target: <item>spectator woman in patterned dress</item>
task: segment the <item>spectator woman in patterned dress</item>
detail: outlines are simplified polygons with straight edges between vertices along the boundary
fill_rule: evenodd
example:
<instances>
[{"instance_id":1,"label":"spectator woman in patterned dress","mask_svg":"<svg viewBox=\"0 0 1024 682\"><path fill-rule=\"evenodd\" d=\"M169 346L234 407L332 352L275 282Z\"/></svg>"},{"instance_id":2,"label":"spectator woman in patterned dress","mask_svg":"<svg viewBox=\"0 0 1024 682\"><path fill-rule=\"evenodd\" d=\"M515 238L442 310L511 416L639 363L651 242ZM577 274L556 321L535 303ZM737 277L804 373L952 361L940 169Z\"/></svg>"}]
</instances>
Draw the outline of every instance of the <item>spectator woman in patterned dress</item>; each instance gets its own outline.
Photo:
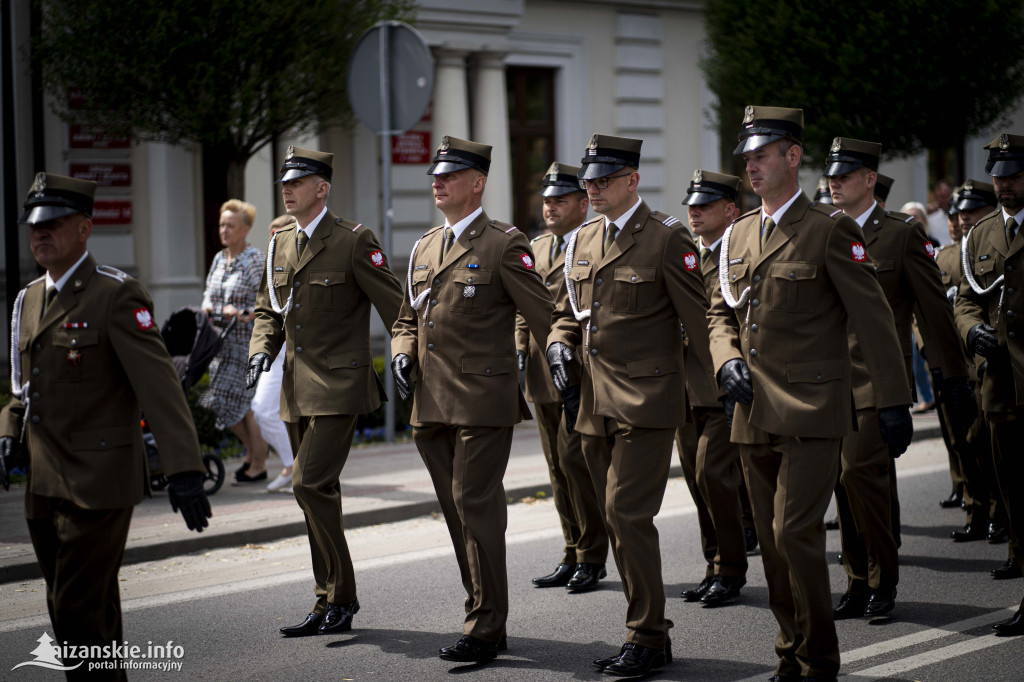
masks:
<instances>
[{"instance_id":1,"label":"spectator woman in patterned dress","mask_svg":"<svg viewBox=\"0 0 1024 682\"><path fill-rule=\"evenodd\" d=\"M255 206L243 201L231 198L221 206L219 233L224 249L215 256L207 278L202 308L217 324L224 326L232 319L236 320L235 326L225 338L222 348L210 365L210 386L200 399L200 404L216 413L216 428L223 429L230 428L240 440L246 451L245 463L234 475L238 482L266 481L267 443L262 437L251 408L254 391L246 388L246 371L249 342L253 327L255 298L265 265L265 255L247 243L247 237L255 219Z\"/></svg>"}]
</instances>

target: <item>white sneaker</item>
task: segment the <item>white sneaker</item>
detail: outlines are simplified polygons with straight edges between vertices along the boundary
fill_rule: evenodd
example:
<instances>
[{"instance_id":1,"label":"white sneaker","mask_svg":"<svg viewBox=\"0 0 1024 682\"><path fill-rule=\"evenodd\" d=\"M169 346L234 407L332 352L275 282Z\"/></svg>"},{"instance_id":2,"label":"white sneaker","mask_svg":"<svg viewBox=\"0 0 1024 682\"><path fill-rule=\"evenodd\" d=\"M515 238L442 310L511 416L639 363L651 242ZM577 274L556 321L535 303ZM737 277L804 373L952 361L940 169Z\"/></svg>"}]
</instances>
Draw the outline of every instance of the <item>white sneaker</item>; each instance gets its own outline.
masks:
<instances>
[{"instance_id":1,"label":"white sneaker","mask_svg":"<svg viewBox=\"0 0 1024 682\"><path fill-rule=\"evenodd\" d=\"M282 473L275 478L272 482L267 485L267 491L275 491L290 485L292 480L291 474L286 474Z\"/></svg>"}]
</instances>

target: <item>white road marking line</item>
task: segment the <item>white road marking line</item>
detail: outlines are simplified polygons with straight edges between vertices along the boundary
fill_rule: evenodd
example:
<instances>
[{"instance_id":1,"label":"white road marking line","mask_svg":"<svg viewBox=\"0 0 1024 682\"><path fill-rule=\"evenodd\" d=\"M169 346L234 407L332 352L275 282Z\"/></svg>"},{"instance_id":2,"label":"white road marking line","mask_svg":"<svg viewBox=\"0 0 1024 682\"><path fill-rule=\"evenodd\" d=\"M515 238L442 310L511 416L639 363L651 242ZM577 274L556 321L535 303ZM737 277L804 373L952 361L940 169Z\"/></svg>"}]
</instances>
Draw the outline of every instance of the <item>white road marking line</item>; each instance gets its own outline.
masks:
<instances>
[{"instance_id":1,"label":"white road marking line","mask_svg":"<svg viewBox=\"0 0 1024 682\"><path fill-rule=\"evenodd\" d=\"M847 675L843 675L840 679L861 681L865 682L882 679L889 679L905 672L941 662L994 646L1015 642L1020 643L1020 637L998 637L993 634L977 637L933 650L873 667Z\"/></svg>"}]
</instances>

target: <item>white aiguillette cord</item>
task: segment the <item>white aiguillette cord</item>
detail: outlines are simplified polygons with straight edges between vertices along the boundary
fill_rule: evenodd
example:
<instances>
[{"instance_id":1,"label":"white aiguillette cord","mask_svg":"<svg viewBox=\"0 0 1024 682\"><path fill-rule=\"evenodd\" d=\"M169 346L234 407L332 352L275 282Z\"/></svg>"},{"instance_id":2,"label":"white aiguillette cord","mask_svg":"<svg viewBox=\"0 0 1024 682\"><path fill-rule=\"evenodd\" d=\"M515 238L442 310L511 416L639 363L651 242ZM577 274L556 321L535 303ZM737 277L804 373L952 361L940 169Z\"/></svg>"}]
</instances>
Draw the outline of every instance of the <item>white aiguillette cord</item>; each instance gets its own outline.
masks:
<instances>
[{"instance_id":1,"label":"white aiguillette cord","mask_svg":"<svg viewBox=\"0 0 1024 682\"><path fill-rule=\"evenodd\" d=\"M407 273L407 286L410 305L414 310L419 311L431 291L431 287L427 287L419 296L414 296L412 281L412 277L415 255L422 238L416 241L411 251ZM429 304L423 314L422 319L425 320L429 314L430 307Z\"/></svg>"},{"instance_id":2,"label":"white aiguillette cord","mask_svg":"<svg viewBox=\"0 0 1024 682\"><path fill-rule=\"evenodd\" d=\"M1004 280L1004 275L1000 274L993 283L987 288L982 288L973 275L973 270L970 266L970 259L968 251L969 239L971 234L977 226L977 224L962 237L961 248L961 263L963 274L973 291L979 295L986 295L1002 284ZM996 320L992 322L997 322L1003 304L1003 300L1005 292L1005 285L1000 288L999 299L997 305Z\"/></svg>"},{"instance_id":3,"label":"white aiguillette cord","mask_svg":"<svg viewBox=\"0 0 1024 682\"><path fill-rule=\"evenodd\" d=\"M578 229L571 234L566 245L565 254L565 259L563 269L563 274L572 311L576 320L581 323L586 320L585 330L584 347L589 349L589 341L591 309L579 310L577 294L574 284L570 276L570 272L573 265L576 242L580 231Z\"/></svg>"},{"instance_id":4,"label":"white aiguillette cord","mask_svg":"<svg viewBox=\"0 0 1024 682\"><path fill-rule=\"evenodd\" d=\"M27 287L18 293L13 309L10 346L11 384L12 394L25 405L25 411L22 422L21 439L23 440L30 413L29 382L21 384L22 374L21 355L19 349L21 319L23 303Z\"/></svg>"},{"instance_id":5,"label":"white aiguillette cord","mask_svg":"<svg viewBox=\"0 0 1024 682\"><path fill-rule=\"evenodd\" d=\"M273 281L273 266L277 233L275 233L271 238L268 249L266 278L267 276L267 285L270 302L274 312L282 316L282 320L286 319L288 313L292 307L293 299L294 289L290 287L289 296L284 306L280 305L276 292L276 288Z\"/></svg>"},{"instance_id":6,"label":"white aiguillette cord","mask_svg":"<svg viewBox=\"0 0 1024 682\"><path fill-rule=\"evenodd\" d=\"M731 234L735 223L731 223L727 228L722 238L719 265L719 282L721 292L725 301L732 309L736 309L748 302L750 291L749 285L742 291L738 299L733 296L728 277L729 255ZM745 324L749 330L750 313L751 309L748 303L745 320Z\"/></svg>"}]
</instances>

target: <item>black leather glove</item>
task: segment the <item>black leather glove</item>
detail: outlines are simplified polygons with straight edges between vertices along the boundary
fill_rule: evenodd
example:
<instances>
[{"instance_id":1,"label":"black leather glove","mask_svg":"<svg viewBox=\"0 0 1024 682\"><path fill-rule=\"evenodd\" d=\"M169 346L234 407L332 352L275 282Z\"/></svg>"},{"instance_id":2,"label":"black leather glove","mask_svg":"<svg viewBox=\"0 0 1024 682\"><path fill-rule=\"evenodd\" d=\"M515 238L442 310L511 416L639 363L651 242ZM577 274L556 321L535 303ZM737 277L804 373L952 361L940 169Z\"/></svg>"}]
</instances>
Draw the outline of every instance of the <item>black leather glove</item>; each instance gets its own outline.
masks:
<instances>
[{"instance_id":1,"label":"black leather glove","mask_svg":"<svg viewBox=\"0 0 1024 682\"><path fill-rule=\"evenodd\" d=\"M971 388L967 377L951 377L943 382L943 396L947 404L947 409L951 422L950 426L955 434L965 439L967 432L978 416L978 408L974 393Z\"/></svg>"},{"instance_id":2,"label":"black leather glove","mask_svg":"<svg viewBox=\"0 0 1024 682\"><path fill-rule=\"evenodd\" d=\"M568 367L574 357L573 352L566 344L559 342L554 342L547 348L546 357L555 387L560 392L564 392L569 385L569 380Z\"/></svg>"},{"instance_id":3,"label":"black leather glove","mask_svg":"<svg viewBox=\"0 0 1024 682\"><path fill-rule=\"evenodd\" d=\"M735 358L725 363L720 369L718 375L718 382L729 398L740 404L751 404L753 397L753 392L750 373L747 364L741 359Z\"/></svg>"},{"instance_id":4,"label":"black leather glove","mask_svg":"<svg viewBox=\"0 0 1024 682\"><path fill-rule=\"evenodd\" d=\"M272 361L268 354L264 353L256 353L249 358L246 376L247 388L250 389L256 386L261 373L269 371L271 367Z\"/></svg>"},{"instance_id":5,"label":"black leather glove","mask_svg":"<svg viewBox=\"0 0 1024 682\"><path fill-rule=\"evenodd\" d=\"M897 458L901 456L909 446L912 440L913 432L912 418L909 406L892 406L878 409L879 426L882 440L888 445L890 457Z\"/></svg>"},{"instance_id":6,"label":"black leather glove","mask_svg":"<svg viewBox=\"0 0 1024 682\"><path fill-rule=\"evenodd\" d=\"M998 348L998 341L995 335L996 330L988 324L980 323L971 328L968 332L967 337L967 345L968 349L972 355L978 355L987 358Z\"/></svg>"},{"instance_id":7,"label":"black leather glove","mask_svg":"<svg viewBox=\"0 0 1024 682\"><path fill-rule=\"evenodd\" d=\"M397 389L400 396L403 400L408 400L412 393L411 373L412 365L412 360L407 354L399 353L392 359L392 373L394 377Z\"/></svg>"},{"instance_id":8,"label":"black leather glove","mask_svg":"<svg viewBox=\"0 0 1024 682\"><path fill-rule=\"evenodd\" d=\"M15 460L18 448L18 442L13 436L4 436L0 438L0 485L2 485L5 491L9 489L10 481L9 476L10 472L15 466Z\"/></svg>"},{"instance_id":9,"label":"black leather glove","mask_svg":"<svg viewBox=\"0 0 1024 682\"><path fill-rule=\"evenodd\" d=\"M726 396L721 399L727 423L730 428L732 427L736 402L728 396Z\"/></svg>"},{"instance_id":10,"label":"black leather glove","mask_svg":"<svg viewBox=\"0 0 1024 682\"><path fill-rule=\"evenodd\" d=\"M517 355L517 359L518 371L522 373L526 371L527 365L527 361L528 355L526 351L520 350L517 349L516 353Z\"/></svg>"},{"instance_id":11,"label":"black leather glove","mask_svg":"<svg viewBox=\"0 0 1024 682\"><path fill-rule=\"evenodd\" d=\"M580 409L580 402L581 388L578 383L577 385L568 387L561 392L563 405L563 409L567 432L573 433Z\"/></svg>"},{"instance_id":12,"label":"black leather glove","mask_svg":"<svg viewBox=\"0 0 1024 682\"><path fill-rule=\"evenodd\" d=\"M169 477L168 492L171 505L173 511L180 511L189 530L195 530L200 533L208 524L207 519L212 516L211 508L203 487L203 474L192 471L176 473Z\"/></svg>"}]
</instances>

